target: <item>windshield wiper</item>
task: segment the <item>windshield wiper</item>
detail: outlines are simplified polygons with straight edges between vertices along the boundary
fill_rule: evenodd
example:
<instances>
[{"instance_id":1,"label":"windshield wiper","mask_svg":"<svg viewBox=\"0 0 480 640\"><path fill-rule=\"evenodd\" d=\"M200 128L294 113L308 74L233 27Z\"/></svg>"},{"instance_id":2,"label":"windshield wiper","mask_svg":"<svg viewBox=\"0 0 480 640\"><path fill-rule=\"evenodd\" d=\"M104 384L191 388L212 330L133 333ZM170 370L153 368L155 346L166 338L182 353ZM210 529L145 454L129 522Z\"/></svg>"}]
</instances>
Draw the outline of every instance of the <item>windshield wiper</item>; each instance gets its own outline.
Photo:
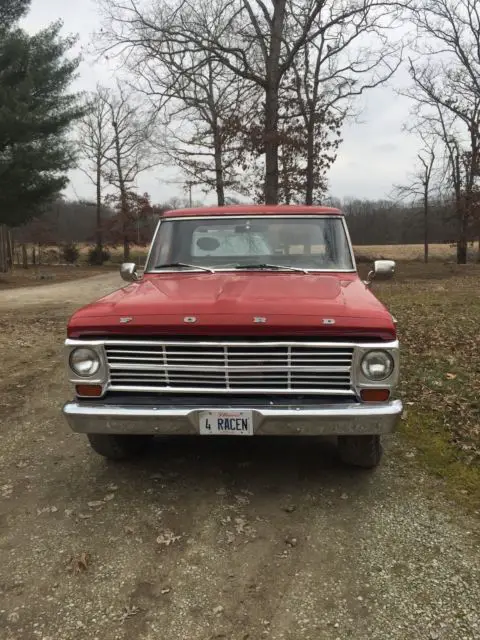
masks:
<instances>
[{"instance_id":1,"label":"windshield wiper","mask_svg":"<svg viewBox=\"0 0 480 640\"><path fill-rule=\"evenodd\" d=\"M261 269L284 270L298 272L307 274L308 272L307 270L299 267L297 267L282 265L263 263L254 263L250 264L239 264L235 265L235 269L241 270L242 269Z\"/></svg>"},{"instance_id":2,"label":"windshield wiper","mask_svg":"<svg viewBox=\"0 0 480 640\"><path fill-rule=\"evenodd\" d=\"M180 262L173 262L171 263L156 265L153 269L174 268L176 267L181 268L187 268L199 270L204 271L211 273L216 273L213 269L202 266L196 265Z\"/></svg>"}]
</instances>

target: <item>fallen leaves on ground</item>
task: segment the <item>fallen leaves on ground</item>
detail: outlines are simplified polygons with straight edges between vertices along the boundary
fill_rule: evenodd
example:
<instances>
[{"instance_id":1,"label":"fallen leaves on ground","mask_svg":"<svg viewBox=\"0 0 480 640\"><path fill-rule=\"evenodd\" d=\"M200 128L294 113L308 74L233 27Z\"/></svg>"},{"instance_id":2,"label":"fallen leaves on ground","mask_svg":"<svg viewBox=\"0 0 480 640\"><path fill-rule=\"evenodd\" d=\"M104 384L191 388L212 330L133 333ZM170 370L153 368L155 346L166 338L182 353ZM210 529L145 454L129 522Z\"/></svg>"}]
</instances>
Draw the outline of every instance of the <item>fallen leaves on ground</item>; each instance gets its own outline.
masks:
<instances>
[{"instance_id":1,"label":"fallen leaves on ground","mask_svg":"<svg viewBox=\"0 0 480 640\"><path fill-rule=\"evenodd\" d=\"M83 552L78 555L71 557L68 563L68 567L69 571L75 575L79 574L83 572L87 571L88 567L90 563L91 555L87 552Z\"/></svg>"},{"instance_id":2,"label":"fallen leaves on ground","mask_svg":"<svg viewBox=\"0 0 480 640\"><path fill-rule=\"evenodd\" d=\"M126 605L120 613L116 617L116 619L124 623L127 619L132 617L136 615L142 611L143 610L139 607L135 605Z\"/></svg>"},{"instance_id":3,"label":"fallen leaves on ground","mask_svg":"<svg viewBox=\"0 0 480 640\"><path fill-rule=\"evenodd\" d=\"M181 535L175 535L172 531L167 529L162 532L156 539L157 544L167 546L169 546L174 543L181 539Z\"/></svg>"},{"instance_id":4,"label":"fallen leaves on ground","mask_svg":"<svg viewBox=\"0 0 480 640\"><path fill-rule=\"evenodd\" d=\"M405 403L411 407L409 419L419 414L426 415L433 437L446 432L451 446L467 465L480 465L480 303L479 288L480 265L470 265L463 270L452 265L432 265L406 265L402 280L402 265L399 269L399 280L382 284L374 291L398 320L399 337L401 346L401 374L400 393ZM434 280L442 277L442 287L436 286Z\"/></svg>"}]
</instances>

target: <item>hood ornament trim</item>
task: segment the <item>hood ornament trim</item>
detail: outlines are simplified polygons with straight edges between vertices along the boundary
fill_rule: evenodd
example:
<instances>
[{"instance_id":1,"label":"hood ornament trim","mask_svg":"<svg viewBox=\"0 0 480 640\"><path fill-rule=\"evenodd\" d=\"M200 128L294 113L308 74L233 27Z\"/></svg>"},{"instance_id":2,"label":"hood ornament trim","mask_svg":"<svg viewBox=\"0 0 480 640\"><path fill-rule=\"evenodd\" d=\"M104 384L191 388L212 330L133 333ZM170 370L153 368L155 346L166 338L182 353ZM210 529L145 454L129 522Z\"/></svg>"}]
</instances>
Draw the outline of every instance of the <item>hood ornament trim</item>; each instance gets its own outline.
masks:
<instances>
[{"instance_id":1,"label":"hood ornament trim","mask_svg":"<svg viewBox=\"0 0 480 640\"><path fill-rule=\"evenodd\" d=\"M125 324L131 322L133 319L133 317L120 317L119 321L121 324Z\"/></svg>"}]
</instances>

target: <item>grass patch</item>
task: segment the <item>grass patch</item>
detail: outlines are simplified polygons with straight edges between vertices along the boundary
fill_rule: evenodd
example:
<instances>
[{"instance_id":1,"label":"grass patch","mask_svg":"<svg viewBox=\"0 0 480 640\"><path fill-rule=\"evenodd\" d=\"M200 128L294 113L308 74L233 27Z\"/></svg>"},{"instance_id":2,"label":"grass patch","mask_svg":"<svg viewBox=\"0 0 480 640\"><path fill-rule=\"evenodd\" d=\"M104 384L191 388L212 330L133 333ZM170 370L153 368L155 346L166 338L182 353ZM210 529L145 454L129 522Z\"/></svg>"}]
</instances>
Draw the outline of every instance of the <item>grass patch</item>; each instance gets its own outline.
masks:
<instances>
[{"instance_id":1,"label":"grass patch","mask_svg":"<svg viewBox=\"0 0 480 640\"><path fill-rule=\"evenodd\" d=\"M416 411L414 407L407 407L406 417L401 424L400 432L410 445L414 446L417 452L417 460L431 473L445 481L447 489L455 500L464 504L473 509L478 509L480 504L480 465L473 463L469 456L465 456L459 448L452 441L450 432L441 426L436 418L426 412Z\"/></svg>"},{"instance_id":2,"label":"grass patch","mask_svg":"<svg viewBox=\"0 0 480 640\"><path fill-rule=\"evenodd\" d=\"M418 451L418 457L428 469L446 481L456 498L477 507L480 503L480 359L479 338L480 298L478 284L480 277L480 267L476 265L461 267L443 265L424 265L412 263L399 268L399 278L393 282L374 285L374 290L398 320L401 349L401 373L400 394L406 406L406 415L401 424L401 433Z\"/></svg>"}]
</instances>

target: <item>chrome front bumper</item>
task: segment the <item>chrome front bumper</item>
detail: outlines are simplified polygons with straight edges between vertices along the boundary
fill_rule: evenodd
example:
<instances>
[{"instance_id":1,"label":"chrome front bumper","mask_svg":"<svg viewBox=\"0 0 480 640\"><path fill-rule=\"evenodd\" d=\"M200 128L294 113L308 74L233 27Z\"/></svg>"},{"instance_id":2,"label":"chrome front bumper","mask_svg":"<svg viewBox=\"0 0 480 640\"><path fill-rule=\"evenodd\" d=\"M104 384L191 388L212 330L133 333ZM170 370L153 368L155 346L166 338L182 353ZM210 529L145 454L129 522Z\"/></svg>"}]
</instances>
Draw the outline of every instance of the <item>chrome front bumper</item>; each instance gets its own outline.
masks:
<instances>
[{"instance_id":1,"label":"chrome front bumper","mask_svg":"<svg viewBox=\"0 0 480 640\"><path fill-rule=\"evenodd\" d=\"M393 431L402 413L402 404L400 399L385 403L373 404L362 404L358 403L284 407L233 407L237 409L251 410L253 414L254 435L280 435L303 436L338 435L362 435L385 434ZM199 435L199 412L207 410L231 410L227 403L222 407L159 407L131 405L100 405L93 403L72 401L64 406L63 412L72 430L81 433L129 434L178 435Z\"/></svg>"}]
</instances>

